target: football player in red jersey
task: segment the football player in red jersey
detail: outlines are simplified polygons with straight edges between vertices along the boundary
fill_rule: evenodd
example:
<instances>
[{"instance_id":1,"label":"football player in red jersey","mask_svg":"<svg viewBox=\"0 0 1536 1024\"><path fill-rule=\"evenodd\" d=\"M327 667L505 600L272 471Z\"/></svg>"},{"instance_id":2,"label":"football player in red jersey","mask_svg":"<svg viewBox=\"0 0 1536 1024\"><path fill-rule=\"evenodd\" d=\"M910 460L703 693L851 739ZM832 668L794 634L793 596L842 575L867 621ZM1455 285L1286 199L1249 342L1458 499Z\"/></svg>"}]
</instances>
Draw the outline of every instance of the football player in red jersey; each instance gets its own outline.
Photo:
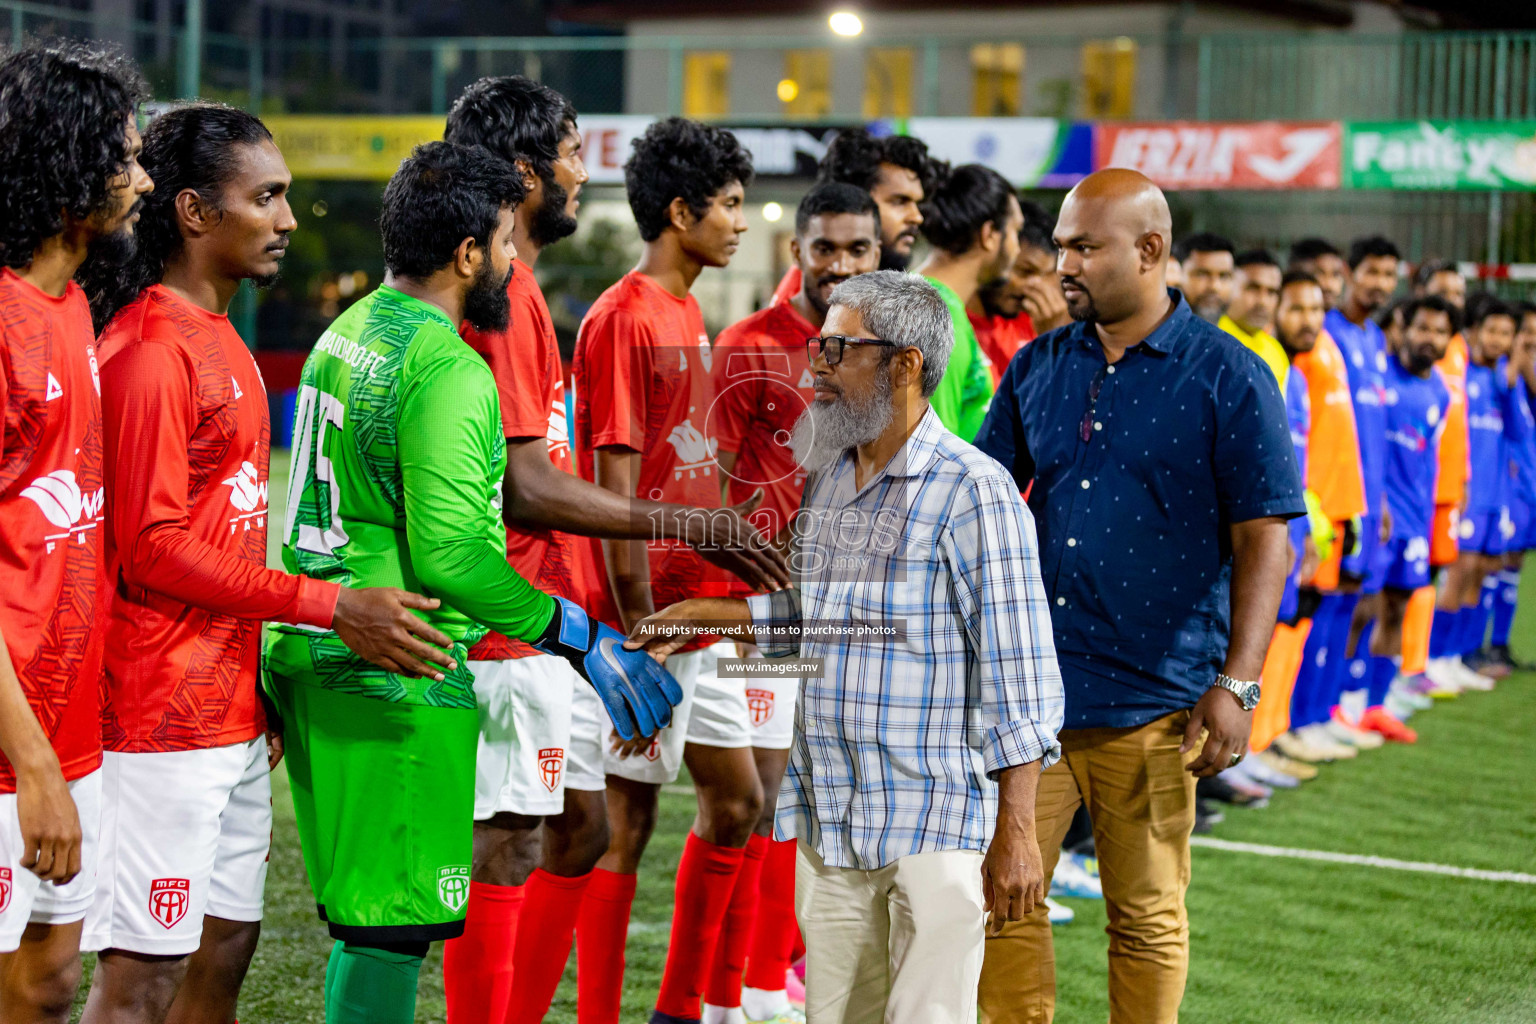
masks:
<instances>
[{"instance_id":1,"label":"football player in red jersey","mask_svg":"<svg viewBox=\"0 0 1536 1024\"><path fill-rule=\"evenodd\" d=\"M753 173L750 156L728 130L672 117L649 126L624 168L628 198L645 245L638 266L600 296L582 323L575 352L576 446L581 474L621 496L719 508L720 489L709 413L713 354L692 286L705 267L727 266L746 227L742 200ZM592 1024L615 1024L618 1018L624 945L638 864L654 827L659 791L686 763L697 790L699 811L679 864L667 961L653 1022L698 1021L708 966L746 846L761 812L763 795L751 752L750 717L743 681L718 677L719 650L734 656L734 645L706 643L668 666L686 694L670 725L649 744L628 745L604 757L611 840L586 893L578 925L579 1018ZM728 580L689 548L667 540L650 541L602 541L611 584L590 602L612 625L628 627L682 595L727 594Z\"/></svg>"},{"instance_id":2,"label":"football player in red jersey","mask_svg":"<svg viewBox=\"0 0 1536 1024\"><path fill-rule=\"evenodd\" d=\"M925 143L915 137L900 135L877 138L861 127L842 130L830 143L818 169L818 183L841 182L869 191L879 207L881 226L881 269L906 270L923 221L922 205L948 170L947 165L930 157ZM799 265L792 265L776 288L771 303L788 302L802 291Z\"/></svg>"},{"instance_id":3,"label":"football player in red jersey","mask_svg":"<svg viewBox=\"0 0 1536 1024\"><path fill-rule=\"evenodd\" d=\"M144 208L138 254L119 274L88 261L83 271L103 333L100 358L109 521L103 679L104 782L113 796L104 809L97 894L86 924L86 946L101 952L84 1018L88 1022L225 1022L233 1020L236 999L259 933L271 824L269 769L281 755L281 738L258 698L260 623L271 619L333 630L360 654L390 669L440 678L448 639L410 613L438 602L394 589L352 590L266 568L268 404L256 362L228 320L227 307L243 279L274 280L295 221L286 198L291 175L265 127L250 114L217 104L195 104L164 113L146 129L143 161L162 186Z\"/></svg>"},{"instance_id":4,"label":"football player in red jersey","mask_svg":"<svg viewBox=\"0 0 1536 1024\"><path fill-rule=\"evenodd\" d=\"M91 637L100 575L103 490L100 400L89 308L73 275L90 251L119 264L131 250L141 197L154 186L138 163L139 139L133 117L147 90L135 70L117 55L73 44L21 49L0 60L0 258L0 406L4 419L0 443L0 738L0 1018L32 1022L67 1021L79 979L82 923L94 896L102 783L97 641Z\"/></svg>"},{"instance_id":5,"label":"football player in red jersey","mask_svg":"<svg viewBox=\"0 0 1536 1024\"><path fill-rule=\"evenodd\" d=\"M793 428L815 398L807 342L822 331L832 290L845 279L880 268L881 227L879 207L869 193L848 183L826 182L813 187L798 204L791 250L803 286L790 301L772 305L725 329L716 340L713 359L717 393L709 419L716 431L723 501L735 503L761 487L767 498L751 518L765 536L785 548L807 476L788 446ZM784 983L797 928L794 913L794 840L772 843L776 799L789 756L799 680L765 673L747 681L753 752L764 794L763 810L750 839L713 960L705 993L705 1024L746 1014L751 1020L766 1020L791 1009ZM732 594L747 597L751 588L737 587Z\"/></svg>"},{"instance_id":6,"label":"football player in red jersey","mask_svg":"<svg viewBox=\"0 0 1536 1024\"><path fill-rule=\"evenodd\" d=\"M497 382L508 449L504 504L509 562L539 588L579 602L606 586L589 541L573 536L651 540L659 523L665 536L701 547L705 556L764 588L788 581L781 560L756 538L739 510L713 508L708 516L683 514L687 507L617 495L573 474L566 421L563 372L553 322L533 270L543 249L576 231L580 189L586 180L575 109L561 94L520 76L485 78L467 88L449 114L445 137L449 142L483 147L519 165L530 190L512 230L518 257L508 289L512 315L507 331L462 330L465 338L490 364ZM543 1020L564 970L583 896L608 842L600 707L593 689L578 680L565 662L492 633L469 652L482 718L477 767L475 846L465 934L444 947L444 974L449 1024Z\"/></svg>"}]
</instances>

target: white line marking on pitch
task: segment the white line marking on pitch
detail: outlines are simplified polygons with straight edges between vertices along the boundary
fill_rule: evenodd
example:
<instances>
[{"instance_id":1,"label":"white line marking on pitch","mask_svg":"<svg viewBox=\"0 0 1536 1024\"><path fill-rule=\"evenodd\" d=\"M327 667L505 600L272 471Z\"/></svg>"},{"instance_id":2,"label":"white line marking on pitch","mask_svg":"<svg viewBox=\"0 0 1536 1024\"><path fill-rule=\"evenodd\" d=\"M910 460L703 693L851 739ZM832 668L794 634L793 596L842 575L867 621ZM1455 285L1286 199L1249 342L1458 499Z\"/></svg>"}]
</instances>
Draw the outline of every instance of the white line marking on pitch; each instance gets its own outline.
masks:
<instances>
[{"instance_id":1,"label":"white line marking on pitch","mask_svg":"<svg viewBox=\"0 0 1536 1024\"><path fill-rule=\"evenodd\" d=\"M1320 861L1405 871L1435 874L1480 880L1536 885L1536 874L1468 868L1424 862L1416 862L1380 857L1237 842L1205 837L1192 837L1190 841L1192 846L1265 856Z\"/></svg>"}]
</instances>

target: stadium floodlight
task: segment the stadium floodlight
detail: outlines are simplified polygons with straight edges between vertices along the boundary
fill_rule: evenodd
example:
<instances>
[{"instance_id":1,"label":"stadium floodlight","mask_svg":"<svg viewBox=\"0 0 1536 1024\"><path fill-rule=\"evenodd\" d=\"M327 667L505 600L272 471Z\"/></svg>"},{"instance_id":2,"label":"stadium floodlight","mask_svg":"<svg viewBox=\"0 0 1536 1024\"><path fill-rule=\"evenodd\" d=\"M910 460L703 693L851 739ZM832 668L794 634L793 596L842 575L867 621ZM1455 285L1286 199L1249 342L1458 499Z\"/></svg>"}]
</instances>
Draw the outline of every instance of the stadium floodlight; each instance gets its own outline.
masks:
<instances>
[{"instance_id":1,"label":"stadium floodlight","mask_svg":"<svg viewBox=\"0 0 1536 1024\"><path fill-rule=\"evenodd\" d=\"M858 15L850 11L838 11L831 14L828 21L829 26L834 33L841 36L852 37L860 35L864 28L863 23Z\"/></svg>"},{"instance_id":2,"label":"stadium floodlight","mask_svg":"<svg viewBox=\"0 0 1536 1024\"><path fill-rule=\"evenodd\" d=\"M772 223L778 222L783 216L783 207L778 202L767 202L762 209L762 213L765 221Z\"/></svg>"},{"instance_id":3,"label":"stadium floodlight","mask_svg":"<svg viewBox=\"0 0 1536 1024\"><path fill-rule=\"evenodd\" d=\"M792 102L799 96L799 87L797 82L789 77L779 81L776 88L777 97L784 103Z\"/></svg>"}]
</instances>

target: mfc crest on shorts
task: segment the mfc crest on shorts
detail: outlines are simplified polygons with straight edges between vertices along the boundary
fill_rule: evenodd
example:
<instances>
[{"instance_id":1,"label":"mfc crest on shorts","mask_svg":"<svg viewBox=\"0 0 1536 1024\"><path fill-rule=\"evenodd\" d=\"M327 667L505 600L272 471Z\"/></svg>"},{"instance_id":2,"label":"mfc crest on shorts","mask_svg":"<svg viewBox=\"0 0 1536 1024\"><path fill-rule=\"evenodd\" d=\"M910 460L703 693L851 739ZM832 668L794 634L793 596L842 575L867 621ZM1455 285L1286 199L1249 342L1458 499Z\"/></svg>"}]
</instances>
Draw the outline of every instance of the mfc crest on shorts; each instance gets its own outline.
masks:
<instances>
[{"instance_id":1,"label":"mfc crest on shorts","mask_svg":"<svg viewBox=\"0 0 1536 1024\"><path fill-rule=\"evenodd\" d=\"M261 921L272 824L271 788L265 735L239 744L183 751L132 753L107 751L100 825L102 862L112 868L102 872L82 939L83 950L119 949L155 956L182 956L198 950L205 915L241 922Z\"/></svg>"},{"instance_id":2,"label":"mfc crest on shorts","mask_svg":"<svg viewBox=\"0 0 1536 1024\"><path fill-rule=\"evenodd\" d=\"M562 657L543 654L513 659L471 662L480 719L480 740L477 754L474 819L481 822L500 812L543 817L563 812L565 790L602 791L605 787L601 741L604 734L596 727L573 728L576 717L601 723L607 720L595 691Z\"/></svg>"},{"instance_id":3,"label":"mfc crest on shorts","mask_svg":"<svg viewBox=\"0 0 1536 1024\"><path fill-rule=\"evenodd\" d=\"M720 679L717 668L720 657L735 658L735 642L721 641L703 649L670 655L666 666L683 690L684 700L674 709L672 723L660 732L647 749L627 758L619 758L606 742L612 725L604 718L599 724L606 773L641 783L664 784L675 781L682 765L684 746L688 743L732 749L754 746L746 688L741 679Z\"/></svg>"},{"instance_id":4,"label":"mfc crest on shorts","mask_svg":"<svg viewBox=\"0 0 1536 1024\"><path fill-rule=\"evenodd\" d=\"M101 812L102 771L97 770L67 783L75 804L82 831L81 870L71 881L61 886L45 883L20 864L23 845L16 792L0 794L0 954L15 952L27 924L53 925L73 923L86 917L95 895L99 860L98 824Z\"/></svg>"}]
</instances>

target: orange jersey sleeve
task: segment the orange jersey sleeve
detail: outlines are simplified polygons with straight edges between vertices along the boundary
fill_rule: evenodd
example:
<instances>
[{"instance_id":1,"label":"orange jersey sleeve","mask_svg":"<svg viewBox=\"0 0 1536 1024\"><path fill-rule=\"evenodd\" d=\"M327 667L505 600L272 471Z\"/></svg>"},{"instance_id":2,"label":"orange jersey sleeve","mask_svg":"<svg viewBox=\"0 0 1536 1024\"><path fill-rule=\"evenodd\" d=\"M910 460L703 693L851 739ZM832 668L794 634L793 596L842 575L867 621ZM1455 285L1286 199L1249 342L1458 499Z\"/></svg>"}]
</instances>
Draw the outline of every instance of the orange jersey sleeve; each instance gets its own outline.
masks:
<instances>
[{"instance_id":1,"label":"orange jersey sleeve","mask_svg":"<svg viewBox=\"0 0 1536 1024\"><path fill-rule=\"evenodd\" d=\"M1468 426L1465 387L1468 354L1466 342L1462 335L1458 334L1452 338L1445 357L1437 363L1450 394L1445 427L1441 438L1435 504L1459 507L1463 500L1470 474Z\"/></svg>"},{"instance_id":2,"label":"orange jersey sleeve","mask_svg":"<svg viewBox=\"0 0 1536 1024\"><path fill-rule=\"evenodd\" d=\"M1311 413L1306 485L1317 495L1324 513L1334 522L1346 521L1364 512L1366 504L1358 441L1348 377L1342 354L1334 340L1323 330L1312 351L1298 356L1293 364L1307 379Z\"/></svg>"}]
</instances>

